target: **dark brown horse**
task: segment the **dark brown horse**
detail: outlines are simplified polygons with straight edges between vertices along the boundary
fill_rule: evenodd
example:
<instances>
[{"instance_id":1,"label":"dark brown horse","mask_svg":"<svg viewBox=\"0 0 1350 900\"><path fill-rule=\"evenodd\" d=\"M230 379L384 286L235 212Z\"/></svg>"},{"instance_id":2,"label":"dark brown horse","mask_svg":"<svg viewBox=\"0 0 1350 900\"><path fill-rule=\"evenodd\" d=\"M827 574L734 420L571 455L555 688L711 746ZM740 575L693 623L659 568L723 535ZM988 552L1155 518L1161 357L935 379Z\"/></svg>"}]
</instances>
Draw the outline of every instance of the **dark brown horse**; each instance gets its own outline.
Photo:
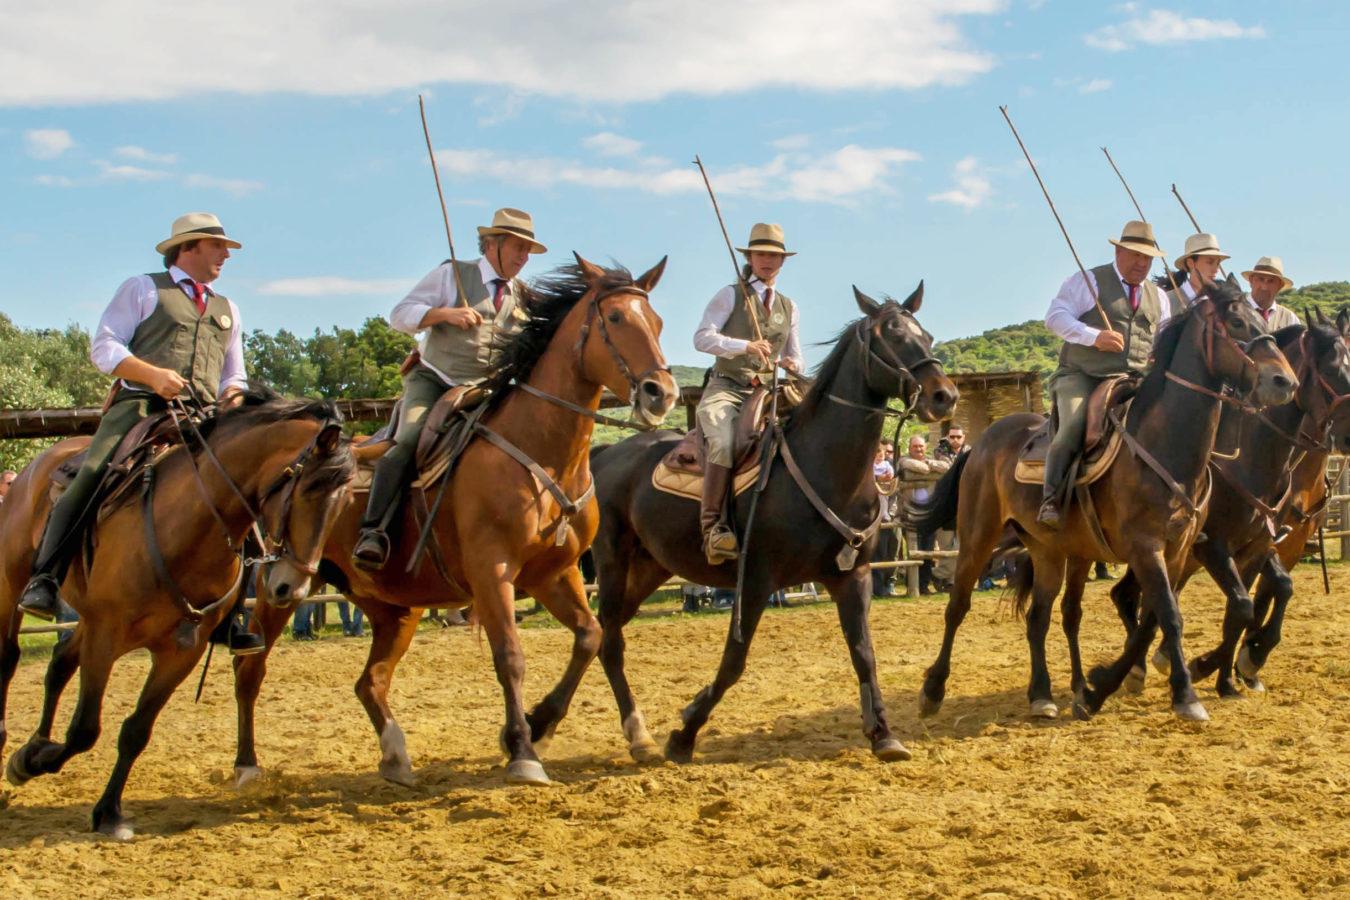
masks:
<instances>
[{"instance_id":1,"label":"dark brown horse","mask_svg":"<svg viewBox=\"0 0 1350 900\"><path fill-rule=\"evenodd\" d=\"M356 468L348 443L342 438L337 410L328 402L283 400L257 390L245 393L241 405L217 413L201 430L221 469L215 468L206 449L175 446L154 463L153 492L132 491L95 526L92 555L80 554L62 586L62 596L81 616L70 639L55 649L46 675L44 707L36 733L10 757L5 773L13 785L59 770L70 758L91 748L99 735L101 703L114 660L143 647L151 653L151 669L134 712L125 720L118 741L118 757L106 790L93 809L94 829L123 840L133 834L121 812L121 796L131 767L148 742L156 716L204 652L212 630L231 610L244 568L236 549L255 522L278 544L280 558L270 568L266 581L272 594L297 601L306 597L326 534ZM88 444L86 437L55 444L22 471L0 509L0 551L4 559L0 588L0 711L19 656L17 598L24 585L50 504L49 479L55 467ZM80 674L79 698L64 743L51 740L59 696L78 667ZM171 583L157 575L145 522L146 509L152 510L153 533ZM185 627L184 600L202 612L194 628Z\"/></svg>"},{"instance_id":2,"label":"dark brown horse","mask_svg":"<svg viewBox=\"0 0 1350 900\"><path fill-rule=\"evenodd\" d=\"M868 622L871 593L871 555L877 543L873 524L880 510L871 463L884 425L887 400L901 397L924 422L949 417L959 393L931 353L932 339L915 320L922 301L922 285L903 303L877 303L854 290L864 317L847 326L818 370L810 390L782 427L782 438L808 485L852 532L858 555L841 566L837 558L849 548L839 530L826 521L788 470L782 451L771 459L771 473L758 501L753 531L747 538L743 594L742 641L729 633L717 675L683 712L683 727L671 735L665 754L677 762L691 759L697 734L726 691L740 678L757 624L771 593L781 587L811 581L824 582L834 600L860 686L863 730L877 756L884 759L908 758L909 752L891 733L880 694ZM669 434L640 435L605 449L594 460L602 524L593 549L598 573L600 615L604 630L601 659L617 701L624 735L635 759L649 758L657 752L624 672L624 627L647 597L673 573L699 584L732 588L738 579L735 563L709 565L700 547L697 500L673 496L652 487L652 470L679 439ZM738 532L745 534L749 503L737 503Z\"/></svg>"},{"instance_id":3,"label":"dark brown horse","mask_svg":"<svg viewBox=\"0 0 1350 900\"><path fill-rule=\"evenodd\" d=\"M1207 540L1195 544L1176 585L1177 594L1200 568L1206 569L1227 598L1219 646L1190 660L1191 679L1199 680L1217 672L1218 695L1228 698L1241 696L1234 678L1234 658L1244 633L1263 664L1270 648L1278 642L1284 609L1293 592L1293 582L1275 547L1275 535L1296 498L1295 471L1310 454L1318 460L1303 481L1319 482L1329 450L1350 450L1350 354L1345 339L1350 313L1343 313L1335 326L1324 318L1283 329L1274 337L1301 381L1293 401L1257 414L1245 409L1225 410L1223 428L1240 429L1236 459L1216 459L1213 464L1217 476L1204 531ZM1131 571L1112 589L1112 598L1129 633L1136 627L1138 584ZM1259 575L1266 584L1266 599L1259 619L1248 589ZM1132 691L1143 687L1143 661L1135 665L1127 679ZM1147 648L1157 627L1149 616L1142 625L1148 630ZM1165 672L1170 666L1161 648L1155 660ZM1273 599L1276 615L1268 622L1265 617Z\"/></svg>"},{"instance_id":4,"label":"dark brown horse","mask_svg":"<svg viewBox=\"0 0 1350 900\"><path fill-rule=\"evenodd\" d=\"M1179 649L1182 624L1172 586L1199 530L1209 483L1207 468L1220 416L1219 390L1228 383L1260 405L1287 402L1297 385L1296 378L1257 314L1232 284L1213 287L1185 313L1172 319L1156 337L1153 368L1143 382L1125 420L1125 429L1150 451L1179 488L1175 491L1134 452L1124 447L1109 470L1088 488L1113 561L1127 560L1145 586L1144 600ZM921 715L934 715L943 704L955 634L969 609L971 591L1009 523L1027 550L1032 604L1025 620L1033 667L1028 692L1032 716L1057 716L1043 650L1052 605L1064 581L1066 561L1072 561L1069 592L1080 591L1090 561L1104 556L1080 505L1076 503L1059 532L1048 531L1035 520L1042 495L1040 485L1017 483L1014 473L1021 450L1045 419L1034 414L1017 414L997 420L936 485L932 499L918 509L913 523L922 530L956 527L960 549L940 653L926 674L920 698ZM1119 684L1124 672L1094 670L1084 683L1077 643L1070 644L1076 714L1090 716ZM1186 719L1207 719L1183 664L1177 664L1171 679L1174 712ZM1065 612L1064 628L1076 634L1078 622ZM1076 609L1080 596L1065 598Z\"/></svg>"},{"instance_id":5,"label":"dark brown horse","mask_svg":"<svg viewBox=\"0 0 1350 900\"><path fill-rule=\"evenodd\" d=\"M578 264L530 286L527 302L532 319L505 351L503 367L490 384L495 404L481 421L539 465L581 509L566 521L559 503L530 471L496 444L475 439L459 461L433 528L431 557L410 575L404 571L418 536L420 497L409 498L387 567L375 574L354 568L349 561L365 501L364 491L343 509L323 554L322 575L365 611L373 629L372 649L355 689L380 739L382 776L402 784L414 780L402 730L389 710L388 691L395 667L409 645L425 607L472 607L474 619L486 630L507 710L501 738L509 781L542 784L549 780L535 752L566 712L580 679L600 646L600 627L588 606L576 562L596 534L598 510L590 495L589 445L594 421L576 410L596 412L604 387L629 400L639 422L658 425L679 397L659 344L662 322L647 298L661 277L665 260L635 280L626 270L605 270L578 257ZM527 715L521 690L525 664L514 619L516 588L529 592L574 634L571 660L557 686ZM239 738L236 771L240 784L259 774L254 739L254 710L267 659L263 654L236 659ZM270 647L285 624L286 611L260 604L256 621Z\"/></svg>"}]
</instances>

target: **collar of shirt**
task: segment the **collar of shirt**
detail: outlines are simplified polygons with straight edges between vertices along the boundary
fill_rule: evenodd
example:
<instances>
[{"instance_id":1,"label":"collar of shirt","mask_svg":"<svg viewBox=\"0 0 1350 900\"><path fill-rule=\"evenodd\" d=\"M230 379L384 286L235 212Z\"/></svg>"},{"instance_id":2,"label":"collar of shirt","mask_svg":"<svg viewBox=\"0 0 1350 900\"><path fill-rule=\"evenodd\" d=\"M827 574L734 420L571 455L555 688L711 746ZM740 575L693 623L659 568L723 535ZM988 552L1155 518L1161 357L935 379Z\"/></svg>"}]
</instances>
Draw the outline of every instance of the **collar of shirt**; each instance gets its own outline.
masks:
<instances>
[{"instance_id":1,"label":"collar of shirt","mask_svg":"<svg viewBox=\"0 0 1350 900\"><path fill-rule=\"evenodd\" d=\"M190 275L176 265L171 265L168 270L170 276L184 291L188 296L192 296L192 291L182 285L185 280L196 282ZM207 295L213 295L216 293L209 284L203 284Z\"/></svg>"},{"instance_id":2,"label":"collar of shirt","mask_svg":"<svg viewBox=\"0 0 1350 900\"><path fill-rule=\"evenodd\" d=\"M1193 301L1197 295L1196 289L1192 286L1190 281L1188 279L1180 284L1180 290L1186 299Z\"/></svg>"},{"instance_id":3,"label":"collar of shirt","mask_svg":"<svg viewBox=\"0 0 1350 900\"><path fill-rule=\"evenodd\" d=\"M484 256L479 258L478 263L480 274L483 280L484 284L490 286L493 280L498 279L502 277L494 268L490 262ZM507 278L504 291L505 294L511 294L513 289L513 281Z\"/></svg>"},{"instance_id":4,"label":"collar of shirt","mask_svg":"<svg viewBox=\"0 0 1350 900\"><path fill-rule=\"evenodd\" d=\"M1261 311L1261 307L1256 302L1249 292L1245 295L1249 304L1259 312ZM1273 315L1275 311L1281 308L1280 304L1274 301L1269 309L1269 314Z\"/></svg>"},{"instance_id":5,"label":"collar of shirt","mask_svg":"<svg viewBox=\"0 0 1350 900\"><path fill-rule=\"evenodd\" d=\"M752 276L749 283L762 302L766 291L771 287L755 276ZM773 289L777 290L775 285Z\"/></svg>"},{"instance_id":6,"label":"collar of shirt","mask_svg":"<svg viewBox=\"0 0 1350 900\"><path fill-rule=\"evenodd\" d=\"M1115 262L1113 260L1112 267L1127 297L1129 296L1131 286L1123 277L1116 266ZM1142 283L1138 286L1142 288Z\"/></svg>"}]
</instances>

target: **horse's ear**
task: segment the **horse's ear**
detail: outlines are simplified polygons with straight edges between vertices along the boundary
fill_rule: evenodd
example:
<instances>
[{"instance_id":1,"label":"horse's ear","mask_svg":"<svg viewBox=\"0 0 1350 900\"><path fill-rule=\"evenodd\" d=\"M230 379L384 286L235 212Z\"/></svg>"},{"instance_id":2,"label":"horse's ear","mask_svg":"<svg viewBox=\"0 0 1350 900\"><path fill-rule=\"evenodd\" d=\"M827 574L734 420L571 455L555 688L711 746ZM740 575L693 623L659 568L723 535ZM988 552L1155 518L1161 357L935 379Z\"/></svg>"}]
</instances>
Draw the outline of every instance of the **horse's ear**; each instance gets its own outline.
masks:
<instances>
[{"instance_id":1,"label":"horse's ear","mask_svg":"<svg viewBox=\"0 0 1350 900\"><path fill-rule=\"evenodd\" d=\"M1350 335L1350 307L1342 307L1338 313L1336 319L1336 324L1338 329L1343 336Z\"/></svg>"},{"instance_id":2,"label":"horse's ear","mask_svg":"<svg viewBox=\"0 0 1350 900\"><path fill-rule=\"evenodd\" d=\"M1239 293L1243 293L1240 285L1234 272L1228 272L1226 278L1226 283Z\"/></svg>"},{"instance_id":3,"label":"horse's ear","mask_svg":"<svg viewBox=\"0 0 1350 900\"><path fill-rule=\"evenodd\" d=\"M1331 323L1320 306L1313 306L1313 310L1315 311L1319 324L1330 327Z\"/></svg>"},{"instance_id":4,"label":"horse's ear","mask_svg":"<svg viewBox=\"0 0 1350 900\"><path fill-rule=\"evenodd\" d=\"M604 272L603 268L586 260L574 251L574 256L583 278L588 285L592 285L604 276Z\"/></svg>"},{"instance_id":5,"label":"horse's ear","mask_svg":"<svg viewBox=\"0 0 1350 900\"><path fill-rule=\"evenodd\" d=\"M316 447L322 455L330 455L335 452L341 443L342 435L341 425L333 421L325 425L315 440Z\"/></svg>"},{"instance_id":6,"label":"horse's ear","mask_svg":"<svg viewBox=\"0 0 1350 900\"><path fill-rule=\"evenodd\" d=\"M881 305L858 289L854 284L853 289L857 304L862 313L870 317L874 317L881 311Z\"/></svg>"},{"instance_id":7,"label":"horse's ear","mask_svg":"<svg viewBox=\"0 0 1350 900\"><path fill-rule=\"evenodd\" d=\"M637 278L634 283L638 287L645 292L650 293L656 286L659 282L661 278L668 260L668 256L664 256L657 264Z\"/></svg>"},{"instance_id":8,"label":"horse's ear","mask_svg":"<svg viewBox=\"0 0 1350 900\"><path fill-rule=\"evenodd\" d=\"M917 314L921 307L923 299L924 289L924 282L921 280L915 290L902 304L902 308L913 314Z\"/></svg>"}]
</instances>

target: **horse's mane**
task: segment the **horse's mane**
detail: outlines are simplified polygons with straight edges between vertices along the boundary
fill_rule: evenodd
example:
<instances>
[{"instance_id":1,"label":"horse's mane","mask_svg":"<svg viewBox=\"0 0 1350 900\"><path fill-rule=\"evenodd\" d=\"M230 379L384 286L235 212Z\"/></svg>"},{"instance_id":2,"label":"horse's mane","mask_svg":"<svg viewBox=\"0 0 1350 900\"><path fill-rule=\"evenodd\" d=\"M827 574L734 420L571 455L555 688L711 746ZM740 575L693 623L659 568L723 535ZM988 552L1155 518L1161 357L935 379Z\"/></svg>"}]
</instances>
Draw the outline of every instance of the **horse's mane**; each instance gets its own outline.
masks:
<instances>
[{"instance_id":1,"label":"horse's mane","mask_svg":"<svg viewBox=\"0 0 1350 900\"><path fill-rule=\"evenodd\" d=\"M545 351L568 313L591 288L579 265L573 264L561 267L531 282L524 287L521 307L528 312L529 318L521 331L501 347L501 362L485 384L493 397L500 397L512 381L524 382ZM621 266L605 270L597 287L600 294L634 285L633 277L629 270Z\"/></svg>"},{"instance_id":2,"label":"horse's mane","mask_svg":"<svg viewBox=\"0 0 1350 900\"><path fill-rule=\"evenodd\" d=\"M850 321L832 338L818 343L817 346L835 345L828 355L810 372L810 386L798 406L791 411L786 420L784 427L788 427L799 418L808 418L814 409L819 405L829 392L838 374L851 343L845 339L857 326L861 318Z\"/></svg>"},{"instance_id":3,"label":"horse's mane","mask_svg":"<svg viewBox=\"0 0 1350 900\"><path fill-rule=\"evenodd\" d=\"M1146 409L1161 395L1166 383L1165 373L1170 367L1188 321L1197 314L1203 293L1187 309L1183 315L1174 315L1165 322L1155 336L1152 351L1153 361L1137 392L1134 407L1138 409ZM1240 290L1226 282L1220 281L1207 291L1214 301L1240 302L1241 298Z\"/></svg>"}]
</instances>

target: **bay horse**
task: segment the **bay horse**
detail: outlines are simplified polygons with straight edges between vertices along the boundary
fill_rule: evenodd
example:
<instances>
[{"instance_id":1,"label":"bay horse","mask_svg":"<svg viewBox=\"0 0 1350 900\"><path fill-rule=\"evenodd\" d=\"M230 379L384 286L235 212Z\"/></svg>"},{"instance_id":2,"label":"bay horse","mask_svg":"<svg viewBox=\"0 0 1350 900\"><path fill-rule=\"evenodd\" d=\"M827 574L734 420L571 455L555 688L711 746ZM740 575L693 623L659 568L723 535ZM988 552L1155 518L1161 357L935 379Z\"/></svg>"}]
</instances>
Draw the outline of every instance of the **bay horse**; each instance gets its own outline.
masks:
<instances>
[{"instance_id":1,"label":"bay horse","mask_svg":"<svg viewBox=\"0 0 1350 900\"><path fill-rule=\"evenodd\" d=\"M871 555L875 547L879 502L871 465L891 398L902 398L922 421L933 422L950 416L959 393L931 352L932 338L915 319L923 298L923 284L902 304L889 299L880 304L853 288L863 317L844 327L799 406L790 412L780 432L786 449L771 457L752 532L745 538L742 635L738 641L732 624L717 674L682 713L683 727L670 734L665 756L680 763L691 760L697 735L721 697L742 675L751 641L770 594L781 587L812 581L824 582L833 598L859 683L863 729L876 756L888 760L908 758L910 753L890 732L878 684L868 619L871 596ZM738 582L735 562L709 565L701 548L698 501L661 492L652 485L652 471L680 439L668 433L637 435L607 448L593 459L602 522L593 549L598 576L599 612L603 629L601 656L631 755L640 762L658 754L624 671L624 627L651 593L673 573L694 583L730 588ZM808 488L852 534L848 543L805 494ZM749 503L736 503L737 531L745 535ZM852 544L857 558L842 566L837 560ZM798 468L805 484L788 473L788 463Z\"/></svg>"},{"instance_id":2,"label":"bay horse","mask_svg":"<svg viewBox=\"0 0 1350 900\"><path fill-rule=\"evenodd\" d=\"M101 706L113 662L132 650L146 648L151 654L151 668L135 709L121 727L116 765L91 817L94 830L118 839L129 839L134 832L122 814L121 796L132 766L147 744L157 715L206 649L211 632L232 610L245 567L238 549L255 522L276 552L265 580L272 595L300 601L307 595L324 539L356 468L336 407L325 401L289 401L261 388L249 388L234 406L224 405L199 427L206 446L178 444L151 464L152 478L136 478L149 489L129 490L113 501L92 532L93 557L81 550L61 589L62 596L81 617L69 640L55 647L46 676L43 708L37 731L9 759L5 774L14 785L60 770L70 758L91 748L100 734ZM17 606L50 505L49 478L58 465L88 445L88 437L64 440L40 454L17 478L0 511L0 714L19 657L18 630L23 617ZM79 698L63 743L50 739L59 698L77 668L80 674Z\"/></svg>"},{"instance_id":3,"label":"bay horse","mask_svg":"<svg viewBox=\"0 0 1350 900\"><path fill-rule=\"evenodd\" d=\"M1081 591L1091 559L1126 560L1144 585L1144 604L1155 612L1174 648L1180 648L1182 623L1172 586L1200 528L1209 482L1207 468L1219 422L1222 386L1230 384L1262 406L1287 402L1297 385L1297 379L1258 315L1233 283L1214 285L1185 312L1169 320L1156 335L1153 366L1140 385L1123 425L1164 471L1158 472L1127 444L1104 475L1088 487L1108 547L1101 548L1081 505L1075 502L1060 531L1050 531L1036 521L1042 493L1040 485L1018 483L1014 476L1019 455L1045 417L1030 413L1007 416L993 423L937 483L928 503L911 505L912 524L921 530L954 527L958 533L959 553L939 656L926 671L920 697L920 715L935 715L943 702L956 633L969 609L971 591L1008 525L1028 552L1022 573L1033 601L1027 611L1025 591L1018 601L1025 616L1032 671L1027 695L1033 717L1056 717L1044 647L1052 605L1065 579L1066 561L1071 561L1069 591ZM1077 644L1070 642L1075 715L1092 715L1120 682L1095 669L1084 682ZM1171 678L1173 710L1182 719L1203 720L1209 716L1197 698L1183 663L1177 664ZM1065 612L1064 629L1076 633L1079 624ZM1080 597L1066 597L1066 608L1080 608Z\"/></svg>"},{"instance_id":4,"label":"bay horse","mask_svg":"<svg viewBox=\"0 0 1350 900\"><path fill-rule=\"evenodd\" d=\"M636 420L650 427L660 424L679 396L659 345L662 322L647 297L661 279L665 259L636 279L625 269L604 269L577 256L577 263L529 285L526 299L531 319L504 350L502 367L487 385L494 404L480 421L539 468L579 507L570 517L538 478L499 443L475 438L458 461L433 527L427 557L413 573L404 572L418 536L420 501L416 491L405 505L387 566L377 573L356 569L349 560L359 529L364 493L343 507L323 551L322 577L364 610L373 631L368 660L355 688L379 739L381 776L406 786L415 782L403 732L388 706L388 692L395 667L412 640L424 607L468 607L487 635L505 702L506 722L500 736L510 783L545 784L549 780L537 753L565 713L584 672L600 647L600 627L589 608L577 562L597 531L598 509L592 497L588 450L603 388L629 400ZM514 616L517 587L531 594L574 634L570 661L557 685L526 715L522 690L525 663ZM267 665L265 653L235 659L239 723L236 778L240 785L260 775L254 737L255 706ZM262 632L269 651L288 618L284 609L259 604L253 627Z\"/></svg>"},{"instance_id":5,"label":"bay horse","mask_svg":"<svg viewBox=\"0 0 1350 900\"><path fill-rule=\"evenodd\" d=\"M1280 330L1274 338L1301 381L1292 401L1258 414L1246 409L1224 410L1224 426L1241 430L1235 459L1216 459L1212 464L1217 476L1204 530L1207 539L1194 546L1175 587L1178 594L1196 571L1206 569L1227 598L1219 646L1190 660L1190 677L1197 681L1217 672L1216 690L1224 699L1241 696L1234 675L1235 656L1245 633L1249 672L1254 649L1262 663L1279 636L1285 608L1293 593L1293 581L1275 546L1275 537L1297 502L1301 487L1294 480L1305 459L1315 460L1302 476L1302 490L1314 489L1321 483L1328 452L1350 450L1350 353L1345 338L1350 312L1342 312L1336 325L1324 317ZM1138 582L1130 570L1110 592L1128 634L1138 626L1148 630L1140 645L1147 649L1157 628L1150 616L1137 623ZM1145 670L1140 659L1126 678L1130 690L1142 690ZM1264 599L1259 618L1248 588L1259 577L1264 581ZM1167 671L1167 654L1161 650L1155 658L1160 669ZM1276 615L1268 622L1265 617L1273 600Z\"/></svg>"}]
</instances>

